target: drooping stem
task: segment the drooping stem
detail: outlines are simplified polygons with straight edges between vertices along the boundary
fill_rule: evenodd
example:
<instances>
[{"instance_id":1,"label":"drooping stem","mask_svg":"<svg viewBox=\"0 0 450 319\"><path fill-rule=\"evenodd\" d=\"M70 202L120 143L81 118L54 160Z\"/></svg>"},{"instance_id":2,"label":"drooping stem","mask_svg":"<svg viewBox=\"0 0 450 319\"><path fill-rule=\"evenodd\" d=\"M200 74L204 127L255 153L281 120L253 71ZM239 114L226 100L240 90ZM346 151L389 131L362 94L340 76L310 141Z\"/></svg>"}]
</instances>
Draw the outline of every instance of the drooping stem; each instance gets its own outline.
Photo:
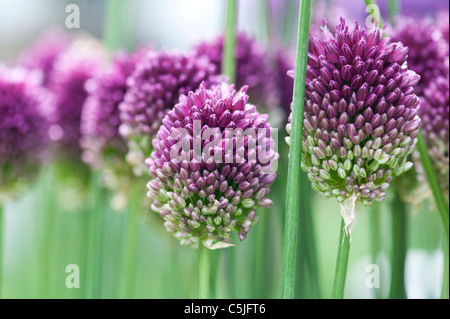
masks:
<instances>
[{"instance_id":1,"label":"drooping stem","mask_svg":"<svg viewBox=\"0 0 450 319\"><path fill-rule=\"evenodd\" d=\"M235 83L236 75L236 63L235 59L236 37L236 26L237 4L237 0L228 0L227 18L226 33L223 56L222 67L222 73L229 78L230 84Z\"/></svg>"},{"instance_id":2,"label":"drooping stem","mask_svg":"<svg viewBox=\"0 0 450 319\"><path fill-rule=\"evenodd\" d=\"M286 215L285 219L284 242L282 268L282 284L281 297L284 299L292 299L294 296L296 252L297 228L299 205L301 153L303 132L303 122L306 73L308 51L310 20L310 12L311 0L302 0L300 5L299 16L297 52L294 85L294 89L292 109L291 137L290 158L288 166L287 192Z\"/></svg>"},{"instance_id":3,"label":"drooping stem","mask_svg":"<svg viewBox=\"0 0 450 319\"><path fill-rule=\"evenodd\" d=\"M337 260L336 265L334 282L332 294L332 299L343 299L344 295L345 285L347 273L348 264L350 248L350 237L346 235L345 224L344 220L342 220L340 232L339 244Z\"/></svg>"},{"instance_id":4,"label":"drooping stem","mask_svg":"<svg viewBox=\"0 0 450 319\"><path fill-rule=\"evenodd\" d=\"M208 299L210 291L210 250L204 245L200 243L200 254L199 277L199 299Z\"/></svg>"},{"instance_id":5,"label":"drooping stem","mask_svg":"<svg viewBox=\"0 0 450 319\"><path fill-rule=\"evenodd\" d=\"M445 233L448 239L449 233L449 213L448 204L445 199L443 192L441 189L438 178L434 169L432 161L429 154L425 139L420 132L418 136L417 148L420 154L420 157L423 168L425 174L432 192L435 203L441 217L444 228Z\"/></svg>"},{"instance_id":6,"label":"drooping stem","mask_svg":"<svg viewBox=\"0 0 450 319\"><path fill-rule=\"evenodd\" d=\"M390 294L390 299L406 299L405 280L405 265L407 249L407 212L405 204L397 191L396 190L392 203L391 215L392 217L392 241L393 245L392 250L392 256L391 260L392 264Z\"/></svg>"}]
</instances>

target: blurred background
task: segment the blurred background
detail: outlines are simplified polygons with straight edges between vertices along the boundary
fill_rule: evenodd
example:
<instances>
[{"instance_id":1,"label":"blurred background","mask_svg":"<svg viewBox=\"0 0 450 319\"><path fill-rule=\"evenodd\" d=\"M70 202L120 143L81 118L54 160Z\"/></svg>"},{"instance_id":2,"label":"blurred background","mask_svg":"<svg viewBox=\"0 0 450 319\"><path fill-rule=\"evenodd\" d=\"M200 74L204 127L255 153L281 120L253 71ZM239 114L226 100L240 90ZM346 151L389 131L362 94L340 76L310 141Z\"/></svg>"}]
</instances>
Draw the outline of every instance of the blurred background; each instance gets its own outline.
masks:
<instances>
[{"instance_id":1,"label":"blurred background","mask_svg":"<svg viewBox=\"0 0 450 319\"><path fill-rule=\"evenodd\" d=\"M64 171L50 166L43 168L37 181L27 191L4 207L4 235L3 298L80 298L85 296L85 285L90 285L85 270L86 220L89 216L89 193L68 167ZM270 197L275 203L272 208L258 211L261 222L253 228L245 241L225 251L214 251L218 265L214 293L215 298L279 298L286 180L287 148L280 133L279 147L282 156L279 175ZM123 49L130 50L142 46L186 51L196 43L214 38L223 33L226 19L226 0L128 0L123 13L124 25ZM88 35L102 41L106 20L107 0L0 0L0 59L6 64L13 64L19 55L48 30L59 30L79 35ZM136 242L135 262L131 271L130 298L197 298L198 252L191 248L181 247L163 228L161 219L150 214L148 208L142 203ZM386 201L377 206L380 221L379 252L376 257L371 253L370 230L371 219L369 209L364 207L353 234L346 294L346 298L384 298L388 296L390 277L391 231L390 202L392 198L388 195ZM408 298L440 298L442 267L440 220L431 203L425 200L419 204L410 205L408 216L408 248L406 272L406 285ZM331 293L338 242L340 219L338 204L333 200L325 200L304 185L304 193L311 197L314 241L317 264L304 266L302 259L298 261L298 272L319 274L319 286L312 286L307 279L298 282L296 298L328 297ZM112 194L105 191L97 207L101 210L102 233L99 239L100 270L95 277L98 298L119 298L124 275L122 252L127 221L127 213L114 211L109 204ZM240 0L238 29L254 36L267 47L269 30L277 34L288 52L295 46L297 23L298 1L266 0ZM335 24L341 15L351 21L366 21L365 1L313 1L312 24L321 25L324 18ZM449 7L447 1L412 1L399 1L402 13L423 16ZM73 3L80 7L81 29L66 29L65 22L67 17L66 6ZM81 288L69 289L66 285L66 267L71 264L80 265ZM371 288L366 284L373 263L380 267L380 288ZM145 196L145 183L138 187L135 202ZM383 14L387 16L387 1L378 1Z\"/></svg>"}]
</instances>

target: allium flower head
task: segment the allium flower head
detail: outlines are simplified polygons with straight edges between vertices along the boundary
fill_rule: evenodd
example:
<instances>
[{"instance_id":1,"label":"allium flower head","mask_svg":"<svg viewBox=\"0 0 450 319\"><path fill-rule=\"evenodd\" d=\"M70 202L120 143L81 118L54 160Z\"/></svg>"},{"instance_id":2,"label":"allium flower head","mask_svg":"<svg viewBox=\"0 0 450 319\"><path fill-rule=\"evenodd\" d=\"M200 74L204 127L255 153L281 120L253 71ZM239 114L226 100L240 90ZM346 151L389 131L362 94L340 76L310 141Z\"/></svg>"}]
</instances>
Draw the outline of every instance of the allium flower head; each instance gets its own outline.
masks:
<instances>
[{"instance_id":1,"label":"allium flower head","mask_svg":"<svg viewBox=\"0 0 450 319\"><path fill-rule=\"evenodd\" d=\"M152 150L151 142L162 122L163 117L173 108L181 94L186 94L190 91L196 90L204 80L209 85L219 82L215 66L206 59L199 59L177 53L149 51L137 65L135 70L127 81L127 92L120 106L120 117L123 123L120 129L121 134L127 139L129 148L127 159L132 166L136 175L141 176L146 170L144 163Z\"/></svg>"},{"instance_id":2,"label":"allium flower head","mask_svg":"<svg viewBox=\"0 0 450 319\"><path fill-rule=\"evenodd\" d=\"M422 131L428 146L428 149L441 184L442 189L445 194L449 194L449 77L447 72L447 77L440 77L431 82L430 86L424 90L424 95L421 99L420 115L422 119Z\"/></svg>"},{"instance_id":3,"label":"allium flower head","mask_svg":"<svg viewBox=\"0 0 450 319\"><path fill-rule=\"evenodd\" d=\"M41 77L39 73L33 72L20 67L9 69L0 65L0 196L10 191L23 179L27 179L36 172L36 166L42 160L49 141L48 133L49 123L48 119L49 111L48 94L41 87Z\"/></svg>"},{"instance_id":4,"label":"allium flower head","mask_svg":"<svg viewBox=\"0 0 450 319\"><path fill-rule=\"evenodd\" d=\"M259 207L268 207L273 203L266 197L276 176L272 165L278 156L275 150L267 115L260 114L253 105L248 104L247 86L237 92L232 87L224 84L208 91L203 84L196 93L181 96L178 104L167 115L153 142L154 151L146 162L152 179L147 186L152 209L164 218L166 229L173 234L183 245L196 246L201 242L211 249L227 247L231 245L231 232L237 231L241 240L245 238L252 225L256 222L255 209ZM244 133L249 131L257 132L258 144L254 135ZM210 160L210 151L214 149L214 160ZM196 151L196 144L201 150Z\"/></svg>"},{"instance_id":5,"label":"allium flower head","mask_svg":"<svg viewBox=\"0 0 450 319\"><path fill-rule=\"evenodd\" d=\"M408 68L414 71L422 77L416 89L416 94L421 95L425 89L435 77L445 76L446 68L446 61L449 53L448 42L445 41L443 34L436 23L431 18L420 18L402 17L397 20L396 26L392 33L392 40L400 42L409 49L407 63L408 61Z\"/></svg>"},{"instance_id":6,"label":"allium flower head","mask_svg":"<svg viewBox=\"0 0 450 319\"><path fill-rule=\"evenodd\" d=\"M279 91L280 95L280 104L286 115L286 120L291 111L291 106L293 95L294 83L288 74L288 71L292 70L295 65L295 57L293 57L288 53L283 50L279 50L275 56L275 60L277 72L277 87Z\"/></svg>"},{"instance_id":7,"label":"allium flower head","mask_svg":"<svg viewBox=\"0 0 450 319\"><path fill-rule=\"evenodd\" d=\"M52 32L45 34L34 43L28 50L23 53L19 59L18 64L28 69L39 70L43 73L43 85L47 87L56 63L61 54L69 48L71 41L68 35L60 31L52 31Z\"/></svg>"},{"instance_id":8,"label":"allium flower head","mask_svg":"<svg viewBox=\"0 0 450 319\"><path fill-rule=\"evenodd\" d=\"M92 78L96 74L100 68L101 58L101 51L97 48L91 47L91 44L79 43L73 46L60 57L55 64L55 68L51 76L49 87L53 94L55 99L55 111L52 119L54 124L51 129L51 138L59 143L59 152L65 155L78 157L81 152L80 145L80 139L81 135L80 130L82 109L88 94L85 85L88 79Z\"/></svg>"},{"instance_id":9,"label":"allium flower head","mask_svg":"<svg viewBox=\"0 0 450 319\"><path fill-rule=\"evenodd\" d=\"M94 167L99 168L107 164L109 159L115 160L118 156L124 158L127 150L126 142L119 133L119 128L121 124L120 116L119 105L123 100L127 89L126 83L127 79L135 69L136 63L136 57L125 54L119 54L114 57L111 65L101 71L93 78L88 80L86 84L86 88L89 94L85 102L82 113L81 130L82 136L81 141L81 145L83 149L83 160Z\"/></svg>"},{"instance_id":10,"label":"allium flower head","mask_svg":"<svg viewBox=\"0 0 450 319\"><path fill-rule=\"evenodd\" d=\"M413 150L416 144L420 119L418 115L419 98L414 94L414 87L420 79L418 75L406 68L407 50L402 44L393 42L388 38L383 37L383 31L377 28L366 31L357 24L351 31L342 18L334 36L325 27L322 39L310 37L307 71L303 138L302 145L302 168L307 171L313 188L328 197L336 197L341 204L341 212L346 223L346 230L350 233L356 221L358 204L368 204L373 200L384 200L385 190L393 178L403 173L413 165L406 158Z\"/></svg>"},{"instance_id":11,"label":"allium flower head","mask_svg":"<svg viewBox=\"0 0 450 319\"><path fill-rule=\"evenodd\" d=\"M249 90L250 102L262 107L267 111L274 111L278 106L279 97L276 88L276 74L270 64L266 57L267 53L261 45L253 38L248 36L244 33L238 33L236 40L236 84L238 88L248 84ZM211 42L203 42L194 47L194 54L199 57L207 57L216 67L217 74L221 73L224 42L224 36L221 36Z\"/></svg>"}]
</instances>

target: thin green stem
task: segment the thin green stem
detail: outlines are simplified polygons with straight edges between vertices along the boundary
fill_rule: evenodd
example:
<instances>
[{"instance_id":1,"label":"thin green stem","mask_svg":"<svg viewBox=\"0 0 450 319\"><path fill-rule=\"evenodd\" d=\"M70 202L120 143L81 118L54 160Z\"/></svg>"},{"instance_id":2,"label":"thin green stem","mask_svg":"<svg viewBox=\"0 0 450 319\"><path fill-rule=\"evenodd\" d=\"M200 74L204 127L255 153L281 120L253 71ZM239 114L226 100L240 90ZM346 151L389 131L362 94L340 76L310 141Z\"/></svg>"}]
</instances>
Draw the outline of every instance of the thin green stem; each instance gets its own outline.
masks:
<instances>
[{"instance_id":1,"label":"thin green stem","mask_svg":"<svg viewBox=\"0 0 450 319\"><path fill-rule=\"evenodd\" d=\"M3 239L4 235L3 230L3 222L4 218L3 209L3 205L1 201L0 202L0 298L1 300L3 296L2 292L3 284L2 277L3 279Z\"/></svg>"},{"instance_id":2,"label":"thin green stem","mask_svg":"<svg viewBox=\"0 0 450 319\"><path fill-rule=\"evenodd\" d=\"M283 41L286 46L291 45L292 40L293 36L293 30L295 30L294 24L295 25L296 14L298 3L297 1L286 1L284 10L283 19L282 31L283 37Z\"/></svg>"},{"instance_id":3,"label":"thin green stem","mask_svg":"<svg viewBox=\"0 0 450 319\"><path fill-rule=\"evenodd\" d=\"M297 226L299 207L300 179L301 153L302 138L306 73L308 49L310 21L310 12L311 0L302 0L300 5L299 16L297 52L296 67L294 82L294 89L292 110L291 139L290 158L288 166L287 193L286 213L284 235L284 243L282 267L282 284L281 297L284 299L291 299L294 297L295 275L296 250L297 232Z\"/></svg>"},{"instance_id":4,"label":"thin green stem","mask_svg":"<svg viewBox=\"0 0 450 319\"><path fill-rule=\"evenodd\" d=\"M369 213L370 224L369 226L370 244L371 256L373 264L378 264L378 257L381 250L381 243L380 220L380 208L381 202L374 202L371 209ZM375 288L375 298L380 300L381 296L381 292L380 288Z\"/></svg>"},{"instance_id":5,"label":"thin green stem","mask_svg":"<svg viewBox=\"0 0 450 319\"><path fill-rule=\"evenodd\" d=\"M443 237L443 242L442 246L444 258L443 283L442 288L441 299L449 299L449 266L450 268L449 259L449 237L445 235Z\"/></svg>"},{"instance_id":6,"label":"thin green stem","mask_svg":"<svg viewBox=\"0 0 450 319\"><path fill-rule=\"evenodd\" d=\"M389 0L388 7L389 5L389 20L391 25L394 26L395 26L396 20L395 22L399 9L399 5L397 0Z\"/></svg>"},{"instance_id":7,"label":"thin green stem","mask_svg":"<svg viewBox=\"0 0 450 319\"><path fill-rule=\"evenodd\" d=\"M393 245L392 254L392 264L390 292L390 299L406 299L405 280L405 265L407 249L407 210L405 204L399 194L396 190L392 203L391 216L392 214L392 241Z\"/></svg>"},{"instance_id":8,"label":"thin green stem","mask_svg":"<svg viewBox=\"0 0 450 319\"><path fill-rule=\"evenodd\" d=\"M344 220L342 220L340 231L340 235L338 253L336 265L335 276L332 294L332 299L343 299L344 295L345 285L347 273L348 264L350 248L350 238L346 235L344 230L345 224Z\"/></svg>"},{"instance_id":9,"label":"thin green stem","mask_svg":"<svg viewBox=\"0 0 450 319\"><path fill-rule=\"evenodd\" d=\"M237 5L237 0L228 0L227 18L226 33L223 55L222 69L222 73L229 78L230 83L235 83L236 75L236 63L235 59L236 37L236 27Z\"/></svg>"},{"instance_id":10,"label":"thin green stem","mask_svg":"<svg viewBox=\"0 0 450 319\"><path fill-rule=\"evenodd\" d=\"M449 233L449 209L442 190L431 160L425 140L422 134L423 133L419 133L418 138L417 148L420 154L420 157L425 174L432 192L438 210L441 217L445 232L448 239Z\"/></svg>"},{"instance_id":11,"label":"thin green stem","mask_svg":"<svg viewBox=\"0 0 450 319\"><path fill-rule=\"evenodd\" d=\"M300 195L300 200L302 204L302 208L299 214L299 235L297 239L297 245L303 246L298 255L296 271L296 287L301 288L296 290L295 296L300 299L309 298L320 299L320 289L317 258L314 228L314 223L312 211L312 204L311 196L313 196L311 185L306 176L306 173L302 172Z\"/></svg>"},{"instance_id":12,"label":"thin green stem","mask_svg":"<svg viewBox=\"0 0 450 319\"><path fill-rule=\"evenodd\" d=\"M123 7L127 1L119 0L109 0L107 6L107 16L105 25L104 38L104 42L107 50L111 52L120 48L121 43L122 39L122 21Z\"/></svg>"},{"instance_id":13,"label":"thin green stem","mask_svg":"<svg viewBox=\"0 0 450 319\"><path fill-rule=\"evenodd\" d=\"M88 279L87 286L88 290L87 294L87 298L99 299L101 295L101 283L102 273L101 269L102 257L102 249L103 227L102 218L104 199L99 174L95 171L91 171L90 184L90 205L89 219L88 250L87 260L88 266L87 272Z\"/></svg>"},{"instance_id":14,"label":"thin green stem","mask_svg":"<svg viewBox=\"0 0 450 319\"><path fill-rule=\"evenodd\" d=\"M210 287L210 278L211 280L210 271L210 250L204 245L200 244L200 254L199 277L199 299L209 299Z\"/></svg>"},{"instance_id":15,"label":"thin green stem","mask_svg":"<svg viewBox=\"0 0 450 319\"><path fill-rule=\"evenodd\" d=\"M120 297L124 299L132 298L133 292L133 278L134 280L133 271L135 266L136 246L137 229L139 212L141 195L141 187L140 183L134 183L134 186L132 190L132 199L131 199L127 215L127 223L126 228L124 248L122 260L122 266L121 270L122 276L122 281L120 291Z\"/></svg>"},{"instance_id":16,"label":"thin green stem","mask_svg":"<svg viewBox=\"0 0 450 319\"><path fill-rule=\"evenodd\" d=\"M367 7L372 6L376 6L376 8L375 8L368 13L372 15L376 18L377 19L379 28L382 28L384 24L383 21L379 8L375 0L365 0L366 5ZM372 22L374 22L373 20Z\"/></svg>"}]
</instances>

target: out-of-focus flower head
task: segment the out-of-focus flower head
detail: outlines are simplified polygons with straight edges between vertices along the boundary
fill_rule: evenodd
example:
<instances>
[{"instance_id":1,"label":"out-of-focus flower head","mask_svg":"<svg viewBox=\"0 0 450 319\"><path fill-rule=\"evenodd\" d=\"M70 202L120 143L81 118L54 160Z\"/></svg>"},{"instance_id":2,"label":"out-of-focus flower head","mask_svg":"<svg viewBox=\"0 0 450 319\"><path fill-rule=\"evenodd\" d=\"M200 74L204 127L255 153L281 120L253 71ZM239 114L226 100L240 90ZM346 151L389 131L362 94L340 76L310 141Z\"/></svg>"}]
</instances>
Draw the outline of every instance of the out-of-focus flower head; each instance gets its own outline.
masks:
<instances>
[{"instance_id":1,"label":"out-of-focus flower head","mask_svg":"<svg viewBox=\"0 0 450 319\"><path fill-rule=\"evenodd\" d=\"M367 31L356 23L355 28L351 31L342 19L333 36L325 27L322 39L310 37L306 83L304 125L302 147L302 168L307 171L313 188L328 197L336 197L339 201L347 232L350 233L356 222L358 214L358 205L371 203L374 199L380 201L384 199L386 189L393 178L400 175L412 167L412 163L407 161L408 155L412 153L416 144L420 119L418 115L419 98L414 94L414 87L421 78L416 73L406 68L407 48L400 43L392 42L390 38L383 36L383 30L376 28ZM290 132L290 123L286 128Z\"/></svg>"},{"instance_id":2,"label":"out-of-focus flower head","mask_svg":"<svg viewBox=\"0 0 450 319\"><path fill-rule=\"evenodd\" d=\"M49 144L48 130L49 126L49 116L51 110L50 95L41 87L42 79L40 72L30 71L20 67L7 68L0 64L0 196L8 196L15 192L16 188L23 182L29 181L36 174L38 165L44 160Z\"/></svg>"},{"instance_id":3,"label":"out-of-focus flower head","mask_svg":"<svg viewBox=\"0 0 450 319\"><path fill-rule=\"evenodd\" d=\"M143 175L146 170L145 163L145 158L149 156L152 151L152 141L162 122L163 117L172 109L177 102L180 95L197 89L204 80L209 85L218 83L220 79L216 74L216 67L207 58L200 58L173 52L164 52L148 51L137 66L127 82L127 93L119 107L122 124L120 128L120 132L128 142L129 151L127 155L127 161L132 165L134 172L137 176Z\"/></svg>"},{"instance_id":4,"label":"out-of-focus flower head","mask_svg":"<svg viewBox=\"0 0 450 319\"><path fill-rule=\"evenodd\" d=\"M256 207L269 207L273 203L267 197L270 187L276 176L272 164L278 157L275 148L268 116L260 114L253 105L248 104L247 86L236 93L234 86L222 85L209 90L202 84L199 90L180 97L179 103L167 114L153 142L154 151L146 162L152 179L148 185L152 210L160 214L165 220L165 227L184 245L197 247L200 242L211 249L227 247L231 245L231 233L237 231L241 240L245 238L251 227L257 220L255 213Z\"/></svg>"},{"instance_id":5,"label":"out-of-focus flower head","mask_svg":"<svg viewBox=\"0 0 450 319\"><path fill-rule=\"evenodd\" d=\"M449 189L449 76L447 72L447 77L439 77L433 80L429 86L424 91L424 95L421 99L420 115L422 119L422 132L427 144L429 153L432 159L433 164L440 181L442 190L448 197ZM419 161L417 165L419 171L423 171ZM425 180L422 172L422 180Z\"/></svg>"},{"instance_id":6,"label":"out-of-focus flower head","mask_svg":"<svg viewBox=\"0 0 450 319\"><path fill-rule=\"evenodd\" d=\"M291 106L293 95L294 83L291 78L288 74L288 71L292 70L295 66L295 59L294 55L289 52L285 50L278 50L275 54L275 61L277 73L277 86L279 91L280 99L280 104L286 115L286 120L289 115L291 111Z\"/></svg>"},{"instance_id":7,"label":"out-of-focus flower head","mask_svg":"<svg viewBox=\"0 0 450 319\"><path fill-rule=\"evenodd\" d=\"M448 44L445 40L441 31L436 23L429 17L423 18L399 17L394 30L388 35L392 36L392 40L400 42L409 49L408 54L408 68L414 71L422 77L416 89L416 94L421 95L423 91L430 83L434 79L441 76L445 76L447 71L449 49Z\"/></svg>"},{"instance_id":8,"label":"out-of-focus flower head","mask_svg":"<svg viewBox=\"0 0 450 319\"><path fill-rule=\"evenodd\" d=\"M238 88L248 84L249 90L250 102L256 105L268 113L276 112L278 108L279 102L278 92L276 88L276 72L271 66L266 49L253 38L240 31L236 38L236 79L235 83ZM195 56L200 57L207 57L216 67L217 74L220 74L222 70L222 62L224 43L224 37L223 35L210 42L204 42L197 45L193 48Z\"/></svg>"},{"instance_id":9,"label":"out-of-focus flower head","mask_svg":"<svg viewBox=\"0 0 450 319\"><path fill-rule=\"evenodd\" d=\"M61 54L69 48L71 43L71 38L65 33L61 31L52 31L45 34L34 43L19 57L18 64L28 69L39 70L43 73L43 85L47 86L51 77L56 62Z\"/></svg>"},{"instance_id":10,"label":"out-of-focus flower head","mask_svg":"<svg viewBox=\"0 0 450 319\"><path fill-rule=\"evenodd\" d=\"M88 94L85 83L97 73L101 66L103 54L102 49L99 44L89 39L79 39L66 51L61 55L55 63L51 78L49 80L49 88L54 96L55 102L55 109L52 119L53 124L50 130L51 139L58 143L57 150L58 156L80 158L81 153L80 142L81 133L80 130L82 109Z\"/></svg>"}]
</instances>

